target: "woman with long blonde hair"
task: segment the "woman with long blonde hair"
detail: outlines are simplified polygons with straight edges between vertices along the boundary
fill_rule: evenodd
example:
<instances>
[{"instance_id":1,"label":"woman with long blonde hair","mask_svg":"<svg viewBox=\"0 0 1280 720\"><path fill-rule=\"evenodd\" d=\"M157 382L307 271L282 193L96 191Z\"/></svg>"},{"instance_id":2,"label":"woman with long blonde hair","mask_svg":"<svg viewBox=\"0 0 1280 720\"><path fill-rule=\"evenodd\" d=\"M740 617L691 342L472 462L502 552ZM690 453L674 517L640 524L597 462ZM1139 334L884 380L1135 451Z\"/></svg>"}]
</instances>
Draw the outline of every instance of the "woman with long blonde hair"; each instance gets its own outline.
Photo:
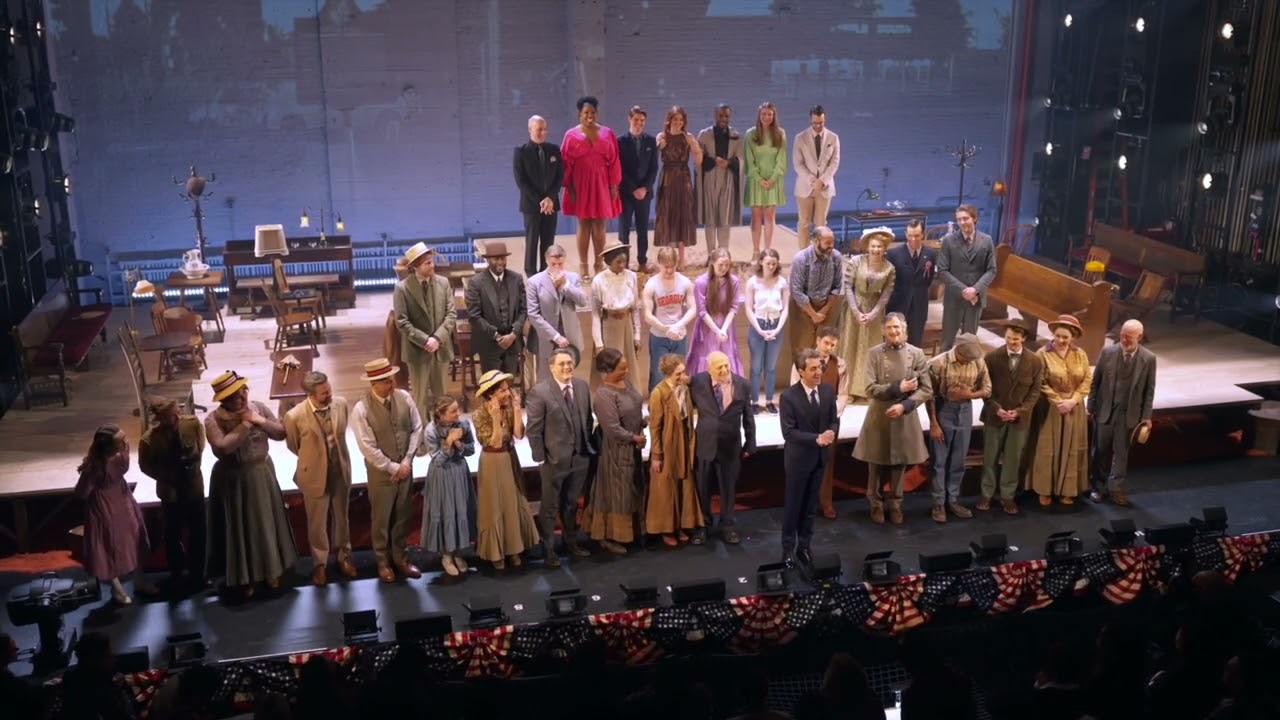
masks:
<instances>
[{"instance_id":1,"label":"woman with long blonde hair","mask_svg":"<svg viewBox=\"0 0 1280 720\"><path fill-rule=\"evenodd\" d=\"M786 203L785 176L787 168L787 143L785 131L778 125L776 108L772 102L765 102L760 105L755 126L747 132L744 145L746 184L743 201L751 210L751 232L754 261L762 248L771 248L776 219L777 207Z\"/></svg>"}]
</instances>

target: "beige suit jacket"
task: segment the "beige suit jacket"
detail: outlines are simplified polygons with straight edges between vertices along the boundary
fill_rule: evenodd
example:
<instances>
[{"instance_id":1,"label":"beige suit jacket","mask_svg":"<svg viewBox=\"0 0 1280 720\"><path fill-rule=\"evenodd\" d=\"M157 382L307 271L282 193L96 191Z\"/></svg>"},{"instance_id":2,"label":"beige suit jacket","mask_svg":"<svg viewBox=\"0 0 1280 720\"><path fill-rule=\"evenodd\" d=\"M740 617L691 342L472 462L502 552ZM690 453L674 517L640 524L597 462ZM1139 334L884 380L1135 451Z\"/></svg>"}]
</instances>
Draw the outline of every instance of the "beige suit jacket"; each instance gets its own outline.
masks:
<instances>
[{"instance_id":1,"label":"beige suit jacket","mask_svg":"<svg viewBox=\"0 0 1280 720\"><path fill-rule=\"evenodd\" d=\"M327 450L327 441L308 400L296 405L284 415L287 448L298 457L294 481L304 496L314 498L325 495L328 487L329 457ZM342 475L347 483L351 483L351 464L346 440L349 412L346 400L335 396L330 405L331 419L338 446L337 455L342 467Z\"/></svg>"}]
</instances>

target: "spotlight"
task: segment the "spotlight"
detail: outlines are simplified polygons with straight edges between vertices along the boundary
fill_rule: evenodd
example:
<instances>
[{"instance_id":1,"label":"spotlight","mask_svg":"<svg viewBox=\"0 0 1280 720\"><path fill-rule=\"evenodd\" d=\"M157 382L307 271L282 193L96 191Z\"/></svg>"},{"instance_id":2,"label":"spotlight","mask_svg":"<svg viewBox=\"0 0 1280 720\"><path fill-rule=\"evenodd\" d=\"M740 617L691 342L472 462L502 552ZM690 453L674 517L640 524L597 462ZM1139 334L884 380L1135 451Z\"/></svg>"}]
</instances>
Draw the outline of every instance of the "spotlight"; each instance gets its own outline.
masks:
<instances>
[{"instance_id":1,"label":"spotlight","mask_svg":"<svg viewBox=\"0 0 1280 720\"><path fill-rule=\"evenodd\" d=\"M919 555L919 567L925 574L960 572L967 570L971 566L973 558L969 550L962 551Z\"/></svg>"},{"instance_id":2,"label":"spotlight","mask_svg":"<svg viewBox=\"0 0 1280 720\"><path fill-rule=\"evenodd\" d=\"M1206 135L1209 129L1209 124L1204 120L1196 122L1195 127L1196 131L1201 135Z\"/></svg>"},{"instance_id":3,"label":"spotlight","mask_svg":"<svg viewBox=\"0 0 1280 720\"><path fill-rule=\"evenodd\" d=\"M13 127L14 148L20 150L27 150L46 151L50 144L50 136L46 133L26 125L17 125Z\"/></svg>"},{"instance_id":4,"label":"spotlight","mask_svg":"<svg viewBox=\"0 0 1280 720\"><path fill-rule=\"evenodd\" d=\"M1001 563L1006 559L1009 547L1006 534L990 534L982 536L978 542L971 542L970 546L976 563L992 565Z\"/></svg>"},{"instance_id":5,"label":"spotlight","mask_svg":"<svg viewBox=\"0 0 1280 720\"><path fill-rule=\"evenodd\" d=\"M1051 562L1071 559L1083 553L1083 543L1081 539L1075 536L1075 531L1069 530L1060 532L1051 533L1045 543L1045 558Z\"/></svg>"},{"instance_id":6,"label":"spotlight","mask_svg":"<svg viewBox=\"0 0 1280 720\"><path fill-rule=\"evenodd\" d=\"M658 605L659 595L656 579L649 577L634 577L627 580L619 586L624 594L624 606L631 609L654 607Z\"/></svg>"},{"instance_id":7,"label":"spotlight","mask_svg":"<svg viewBox=\"0 0 1280 720\"><path fill-rule=\"evenodd\" d=\"M207 654L207 647L203 640L200 632L186 634L174 635L166 637L168 662L167 667L172 670L202 664Z\"/></svg>"},{"instance_id":8,"label":"spotlight","mask_svg":"<svg viewBox=\"0 0 1280 720\"><path fill-rule=\"evenodd\" d=\"M4 153L0 153L0 174L9 174L14 170L15 164L15 159L10 155Z\"/></svg>"},{"instance_id":9,"label":"spotlight","mask_svg":"<svg viewBox=\"0 0 1280 720\"><path fill-rule=\"evenodd\" d=\"M468 625L472 629L493 628L507 623L508 619L502 609L500 595L473 596L463 606L469 613Z\"/></svg>"},{"instance_id":10,"label":"spotlight","mask_svg":"<svg viewBox=\"0 0 1280 720\"><path fill-rule=\"evenodd\" d=\"M63 194L68 196L71 195L72 187L71 178L66 175L59 175L54 178L55 183L61 187Z\"/></svg>"},{"instance_id":11,"label":"spotlight","mask_svg":"<svg viewBox=\"0 0 1280 720\"><path fill-rule=\"evenodd\" d=\"M1142 33L1145 31L1146 27L1145 19L1142 17L1138 17L1133 24L1133 29L1138 33Z\"/></svg>"},{"instance_id":12,"label":"spotlight","mask_svg":"<svg viewBox=\"0 0 1280 720\"><path fill-rule=\"evenodd\" d=\"M1190 518L1189 523L1195 528L1197 536L1204 537L1222 537L1226 535L1228 524L1225 508L1218 506L1216 507L1207 507L1202 510L1202 518Z\"/></svg>"},{"instance_id":13,"label":"spotlight","mask_svg":"<svg viewBox=\"0 0 1280 720\"><path fill-rule=\"evenodd\" d=\"M1136 528L1133 519L1126 518L1111 521L1109 528L1100 528L1098 532L1103 539L1105 546L1111 549L1124 548L1133 548L1136 537Z\"/></svg>"},{"instance_id":14,"label":"spotlight","mask_svg":"<svg viewBox=\"0 0 1280 720\"><path fill-rule=\"evenodd\" d=\"M1119 107L1113 107L1111 110L1111 114L1114 119L1118 120L1122 119L1124 114L1122 109Z\"/></svg>"},{"instance_id":15,"label":"spotlight","mask_svg":"<svg viewBox=\"0 0 1280 720\"><path fill-rule=\"evenodd\" d=\"M1224 22L1219 29L1219 36L1225 40L1229 40L1233 38L1235 29L1233 24L1230 22Z\"/></svg>"},{"instance_id":16,"label":"spotlight","mask_svg":"<svg viewBox=\"0 0 1280 720\"><path fill-rule=\"evenodd\" d=\"M1152 546L1164 546L1172 550L1190 547L1194 541L1196 532L1195 527L1189 523L1174 523L1150 528L1146 528L1144 532L1146 543Z\"/></svg>"},{"instance_id":17,"label":"spotlight","mask_svg":"<svg viewBox=\"0 0 1280 720\"><path fill-rule=\"evenodd\" d=\"M49 130L53 133L74 133L76 124L74 119L66 115L54 112L49 124Z\"/></svg>"},{"instance_id":18,"label":"spotlight","mask_svg":"<svg viewBox=\"0 0 1280 720\"><path fill-rule=\"evenodd\" d=\"M1053 106L1053 102L1051 97L1047 96L1042 100L1044 107L1049 108Z\"/></svg>"},{"instance_id":19,"label":"spotlight","mask_svg":"<svg viewBox=\"0 0 1280 720\"><path fill-rule=\"evenodd\" d=\"M842 563L839 555L834 552L813 557L812 561L809 567L809 582L820 589L829 589L840 584L842 576Z\"/></svg>"},{"instance_id":20,"label":"spotlight","mask_svg":"<svg viewBox=\"0 0 1280 720\"><path fill-rule=\"evenodd\" d=\"M671 598L673 605L681 606L699 603L724 601L725 597L725 581L721 579L706 579L673 583L670 587Z\"/></svg>"},{"instance_id":21,"label":"spotlight","mask_svg":"<svg viewBox=\"0 0 1280 720\"><path fill-rule=\"evenodd\" d=\"M1033 218L1033 226L1039 227L1040 223L1040 218L1038 215Z\"/></svg>"},{"instance_id":22,"label":"spotlight","mask_svg":"<svg viewBox=\"0 0 1280 720\"><path fill-rule=\"evenodd\" d=\"M1052 142L1046 142L1044 147L1044 151L1047 156L1051 156L1053 153L1054 146Z\"/></svg>"},{"instance_id":23,"label":"spotlight","mask_svg":"<svg viewBox=\"0 0 1280 720\"><path fill-rule=\"evenodd\" d=\"M552 618L561 619L572 618L581 615L587 605L587 599L578 587L551 591L546 601L546 608Z\"/></svg>"},{"instance_id":24,"label":"spotlight","mask_svg":"<svg viewBox=\"0 0 1280 720\"><path fill-rule=\"evenodd\" d=\"M1199 181L1202 188L1207 191L1212 189L1214 178L1212 172L1204 172L1201 176Z\"/></svg>"},{"instance_id":25,"label":"spotlight","mask_svg":"<svg viewBox=\"0 0 1280 720\"><path fill-rule=\"evenodd\" d=\"M766 595L785 594L789 592L789 583L786 573L786 563L770 563L757 566L757 592Z\"/></svg>"},{"instance_id":26,"label":"spotlight","mask_svg":"<svg viewBox=\"0 0 1280 720\"><path fill-rule=\"evenodd\" d=\"M1068 13L1063 17L1063 23L1064 27L1068 28L1072 27L1074 20L1072 14Z\"/></svg>"},{"instance_id":27,"label":"spotlight","mask_svg":"<svg viewBox=\"0 0 1280 720\"><path fill-rule=\"evenodd\" d=\"M403 642L427 640L444 637L453 631L451 614L443 612L434 612L413 619L397 621L394 627L396 641Z\"/></svg>"},{"instance_id":28,"label":"spotlight","mask_svg":"<svg viewBox=\"0 0 1280 720\"><path fill-rule=\"evenodd\" d=\"M1128 165L1127 156L1123 154L1118 157L1117 161L1117 165L1120 170L1125 170Z\"/></svg>"},{"instance_id":29,"label":"spotlight","mask_svg":"<svg viewBox=\"0 0 1280 720\"><path fill-rule=\"evenodd\" d=\"M893 552L892 550L867 554L864 559L862 576L864 582L873 585L882 585L893 584L901 574L901 568L900 564L889 559Z\"/></svg>"},{"instance_id":30,"label":"spotlight","mask_svg":"<svg viewBox=\"0 0 1280 720\"><path fill-rule=\"evenodd\" d=\"M342 619L344 641L349 645L379 642L378 641L381 628L378 625L377 614L375 610L364 610L354 612L344 613Z\"/></svg>"}]
</instances>

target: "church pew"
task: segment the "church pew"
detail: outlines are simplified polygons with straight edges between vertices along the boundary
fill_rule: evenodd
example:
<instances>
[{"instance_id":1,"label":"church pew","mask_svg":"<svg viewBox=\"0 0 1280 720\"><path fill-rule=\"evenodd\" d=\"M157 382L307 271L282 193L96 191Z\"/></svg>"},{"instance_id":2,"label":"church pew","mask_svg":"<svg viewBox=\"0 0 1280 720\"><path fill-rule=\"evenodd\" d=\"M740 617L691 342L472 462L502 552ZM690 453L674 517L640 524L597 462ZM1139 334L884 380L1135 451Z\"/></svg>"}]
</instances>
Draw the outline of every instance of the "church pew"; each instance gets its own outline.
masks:
<instances>
[{"instance_id":1,"label":"church pew","mask_svg":"<svg viewBox=\"0 0 1280 720\"><path fill-rule=\"evenodd\" d=\"M1061 314L1071 314L1077 317L1084 329L1084 335L1076 342L1088 355L1091 362L1095 362L1104 344L1109 321L1113 284L1101 281L1090 284L1014 254L1011 245L997 246L997 276L987 290L988 306L985 316L1007 317L1006 305L1016 308L1025 315L1051 321Z\"/></svg>"},{"instance_id":2,"label":"church pew","mask_svg":"<svg viewBox=\"0 0 1280 720\"><path fill-rule=\"evenodd\" d=\"M1202 254L1100 222L1094 225L1093 245L1110 250L1112 257L1111 265L1107 271L1134 280L1140 276L1144 269L1172 279L1172 289L1176 295L1180 293L1191 293L1191 304L1198 319L1200 310L1200 299L1206 267L1206 260ZM1071 261L1083 263L1083 257L1089 250L1083 246L1072 252ZM1176 297L1171 304L1171 320L1175 318L1179 303Z\"/></svg>"}]
</instances>

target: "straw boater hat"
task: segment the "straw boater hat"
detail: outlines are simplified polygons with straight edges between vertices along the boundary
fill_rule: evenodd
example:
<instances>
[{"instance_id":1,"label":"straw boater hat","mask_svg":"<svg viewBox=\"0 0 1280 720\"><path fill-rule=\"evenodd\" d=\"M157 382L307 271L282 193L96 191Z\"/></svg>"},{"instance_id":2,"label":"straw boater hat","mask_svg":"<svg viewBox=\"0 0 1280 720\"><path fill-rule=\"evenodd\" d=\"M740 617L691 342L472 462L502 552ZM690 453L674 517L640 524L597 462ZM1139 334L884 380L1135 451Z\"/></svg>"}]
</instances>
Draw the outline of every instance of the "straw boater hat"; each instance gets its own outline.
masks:
<instances>
[{"instance_id":1,"label":"straw boater hat","mask_svg":"<svg viewBox=\"0 0 1280 720\"><path fill-rule=\"evenodd\" d=\"M407 267L412 267L423 257L434 252L432 248L428 247L425 242L418 242L407 250L404 257L404 262Z\"/></svg>"},{"instance_id":2,"label":"straw boater hat","mask_svg":"<svg viewBox=\"0 0 1280 720\"><path fill-rule=\"evenodd\" d=\"M365 380L372 382L387 379L395 376L399 371L399 367L390 363L385 357L364 364Z\"/></svg>"},{"instance_id":3,"label":"straw boater hat","mask_svg":"<svg viewBox=\"0 0 1280 720\"><path fill-rule=\"evenodd\" d=\"M479 254L481 258L504 257L511 255L504 241L491 241L485 243L482 250Z\"/></svg>"},{"instance_id":4,"label":"straw boater hat","mask_svg":"<svg viewBox=\"0 0 1280 720\"><path fill-rule=\"evenodd\" d=\"M1000 324L1002 330L1013 328L1021 330L1027 338L1034 338L1036 334L1036 328L1030 322L1023 318L1017 317L1010 317Z\"/></svg>"},{"instance_id":5,"label":"straw boater hat","mask_svg":"<svg viewBox=\"0 0 1280 720\"><path fill-rule=\"evenodd\" d=\"M896 240L893 230L885 226L880 226L865 230L860 237L860 246L865 249L869 240L876 237L880 238L885 242L886 246Z\"/></svg>"},{"instance_id":6,"label":"straw boater hat","mask_svg":"<svg viewBox=\"0 0 1280 720\"><path fill-rule=\"evenodd\" d=\"M476 394L476 398L483 398L487 392L503 382L513 379L512 374L502 372L498 370L490 370L482 375L479 379Z\"/></svg>"},{"instance_id":7,"label":"straw boater hat","mask_svg":"<svg viewBox=\"0 0 1280 720\"><path fill-rule=\"evenodd\" d=\"M629 250L630 246L616 238L606 243L604 247L598 255L599 258L603 258L608 255L616 251L623 250Z\"/></svg>"},{"instance_id":8,"label":"straw boater hat","mask_svg":"<svg viewBox=\"0 0 1280 720\"><path fill-rule=\"evenodd\" d=\"M975 360L983 356L983 350L977 335L970 333L961 333L956 336L953 348L957 357L962 357L971 360Z\"/></svg>"},{"instance_id":9,"label":"straw boater hat","mask_svg":"<svg viewBox=\"0 0 1280 720\"><path fill-rule=\"evenodd\" d=\"M247 387L247 380L239 375L234 371L226 371L211 382L211 386L214 393L213 400L216 402L222 402L236 393L242 388Z\"/></svg>"},{"instance_id":10,"label":"straw boater hat","mask_svg":"<svg viewBox=\"0 0 1280 720\"><path fill-rule=\"evenodd\" d=\"M1060 326L1069 328L1074 336L1078 338L1083 335L1083 329L1078 319L1072 315L1068 314L1061 314L1056 320L1048 322L1048 326L1051 332L1055 331Z\"/></svg>"}]
</instances>

